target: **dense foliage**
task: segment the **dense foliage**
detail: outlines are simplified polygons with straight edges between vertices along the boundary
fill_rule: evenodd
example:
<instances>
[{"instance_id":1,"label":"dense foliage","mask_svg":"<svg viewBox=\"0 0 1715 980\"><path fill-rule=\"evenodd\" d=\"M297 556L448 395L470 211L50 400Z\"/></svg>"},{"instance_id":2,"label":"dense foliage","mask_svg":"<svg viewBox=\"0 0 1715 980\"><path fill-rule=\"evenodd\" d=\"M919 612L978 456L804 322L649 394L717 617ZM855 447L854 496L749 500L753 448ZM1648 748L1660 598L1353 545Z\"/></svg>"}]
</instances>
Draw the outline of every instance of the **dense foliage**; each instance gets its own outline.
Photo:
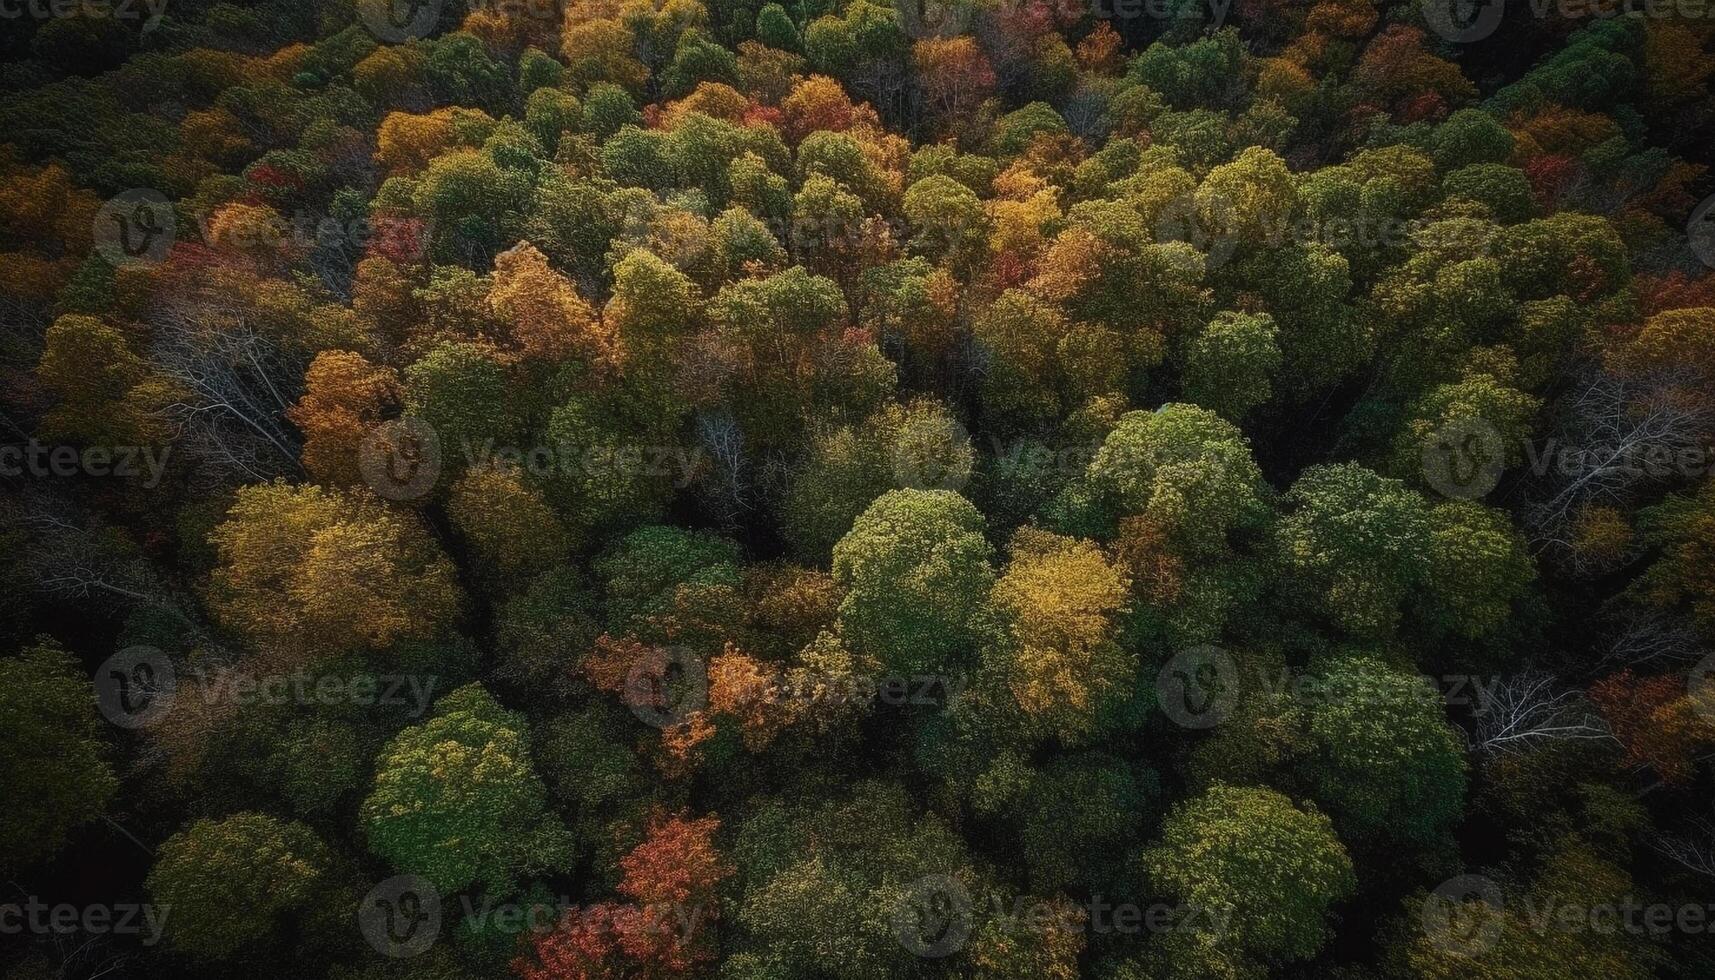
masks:
<instances>
[{"instance_id":1,"label":"dense foliage","mask_svg":"<svg viewBox=\"0 0 1715 980\"><path fill-rule=\"evenodd\" d=\"M1436 3L1352 0L1068 4L1019 0L412 0L26 4L0 43L0 251L5 419L0 682L0 928L4 977L1001 978L1709 976L1715 868L1715 448L1715 184L1715 19L1576 4L1508 5L1504 20L1456 29Z\"/></svg>"}]
</instances>

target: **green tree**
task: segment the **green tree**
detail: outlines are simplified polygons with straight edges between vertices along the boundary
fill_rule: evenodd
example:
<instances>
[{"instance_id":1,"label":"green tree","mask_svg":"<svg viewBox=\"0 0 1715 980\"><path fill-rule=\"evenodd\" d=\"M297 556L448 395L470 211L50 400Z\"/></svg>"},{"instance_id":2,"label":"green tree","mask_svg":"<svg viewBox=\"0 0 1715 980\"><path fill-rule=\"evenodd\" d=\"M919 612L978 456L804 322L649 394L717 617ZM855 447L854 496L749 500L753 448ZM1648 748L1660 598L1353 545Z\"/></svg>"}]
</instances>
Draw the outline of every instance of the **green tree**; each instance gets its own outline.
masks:
<instances>
[{"instance_id":1,"label":"green tree","mask_svg":"<svg viewBox=\"0 0 1715 980\"><path fill-rule=\"evenodd\" d=\"M1479 109L1468 108L1456 111L1434 129L1429 140L1429 149L1442 172L1450 172L1474 164L1504 162L1512 153L1515 141L1511 133L1493 114Z\"/></svg>"},{"instance_id":2,"label":"green tree","mask_svg":"<svg viewBox=\"0 0 1715 980\"><path fill-rule=\"evenodd\" d=\"M1436 505L1430 512L1432 547L1426 580L1425 619L1441 631L1469 638L1479 638L1497 631L1513 616L1515 603L1526 595L1538 575L1526 541L1505 512L1471 501L1455 500Z\"/></svg>"},{"instance_id":3,"label":"green tree","mask_svg":"<svg viewBox=\"0 0 1715 980\"><path fill-rule=\"evenodd\" d=\"M0 736L10 748L0 760L0 785L12 803L0 818L1 866L14 870L48 859L65 844L72 831L102 814L120 787L108 759L110 751L92 704L89 680L72 655L45 636L13 656L0 661Z\"/></svg>"},{"instance_id":4,"label":"green tree","mask_svg":"<svg viewBox=\"0 0 1715 980\"><path fill-rule=\"evenodd\" d=\"M802 39L796 26L783 6L777 3L766 3L759 9L756 19L756 39L769 46L782 50L796 52L802 49Z\"/></svg>"},{"instance_id":5,"label":"green tree","mask_svg":"<svg viewBox=\"0 0 1715 980\"><path fill-rule=\"evenodd\" d=\"M1272 378L1280 367L1283 358L1277 341L1278 328L1269 314L1251 315L1227 311L1220 314L1188 342L1184 357L1184 392L1187 400L1212 410L1232 421L1241 420L1252 410L1270 399L1273 393Z\"/></svg>"},{"instance_id":6,"label":"green tree","mask_svg":"<svg viewBox=\"0 0 1715 980\"><path fill-rule=\"evenodd\" d=\"M523 716L503 709L483 687L472 683L439 699L429 720L405 730L388 743L377 760L374 787L359 812L370 849L401 872L420 875L443 893L450 894L476 883L495 894L510 894L522 875L562 870L570 863L572 838L548 805L545 787L533 767L528 730Z\"/></svg>"},{"instance_id":7,"label":"green tree","mask_svg":"<svg viewBox=\"0 0 1715 980\"><path fill-rule=\"evenodd\" d=\"M1110 498L1116 514L1142 517L1168 537L1182 555L1224 554L1230 532L1255 527L1268 515L1265 486L1242 431L1210 410L1175 402L1151 412L1136 411L1123 414L1088 466L1086 477L1091 487Z\"/></svg>"},{"instance_id":8,"label":"green tree","mask_svg":"<svg viewBox=\"0 0 1715 980\"><path fill-rule=\"evenodd\" d=\"M956 268L965 267L978 256L986 245L989 233L987 216L979 199L969 188L947 176L934 175L915 182L907 190L902 201L902 212L913 227L912 247L918 253L935 260L947 262Z\"/></svg>"},{"instance_id":9,"label":"green tree","mask_svg":"<svg viewBox=\"0 0 1715 980\"><path fill-rule=\"evenodd\" d=\"M892 927L909 896L912 885L927 876L945 876L972 890L977 884L962 838L933 814L919 814L900 786L864 781L836 800L819 804L790 804L766 799L738 829L731 853L739 867L736 920L741 928L736 959L762 967L758 975L795 977L826 976L856 979L902 974L916 961Z\"/></svg>"},{"instance_id":10,"label":"green tree","mask_svg":"<svg viewBox=\"0 0 1715 980\"><path fill-rule=\"evenodd\" d=\"M269 941L285 939L288 923L302 917L328 898L333 854L309 827L253 812L244 812L219 820L200 819L161 844L145 885L162 908L168 911L164 933L173 946L199 960L221 960Z\"/></svg>"},{"instance_id":11,"label":"green tree","mask_svg":"<svg viewBox=\"0 0 1715 980\"><path fill-rule=\"evenodd\" d=\"M466 149L433 158L414 190L411 209L428 223L434 234L433 253L436 261L461 262L476 269L486 266L497 252L516 240L515 224L531 193L528 179L517 172L504 169L487 153Z\"/></svg>"},{"instance_id":12,"label":"green tree","mask_svg":"<svg viewBox=\"0 0 1715 980\"><path fill-rule=\"evenodd\" d=\"M1356 464L1316 465L1303 471L1284 497L1287 512L1277 525L1275 537L1282 593L1315 609L1339 627L1361 635L1385 635L1397 622L1402 600L1428 571L1432 528L1424 499L1399 481L1385 478Z\"/></svg>"},{"instance_id":13,"label":"green tree","mask_svg":"<svg viewBox=\"0 0 1715 980\"><path fill-rule=\"evenodd\" d=\"M1160 795L1157 774L1137 767L1110 753L1097 751L1057 758L1032 774L1021 795L1004 810L1018 830L1033 892L1049 895L1073 885L1100 892L1114 884L1129 871L1127 849L1132 846Z\"/></svg>"},{"instance_id":14,"label":"green tree","mask_svg":"<svg viewBox=\"0 0 1715 980\"><path fill-rule=\"evenodd\" d=\"M698 612L714 613L717 619L700 624L705 627L718 626L723 612L737 609L739 587L738 549L732 542L711 534L660 525L641 528L623 537L594 561L595 573L605 582L605 602L608 630L616 635L634 635L641 639L663 641L688 639L675 631L699 625L695 622Z\"/></svg>"},{"instance_id":15,"label":"green tree","mask_svg":"<svg viewBox=\"0 0 1715 980\"><path fill-rule=\"evenodd\" d=\"M1330 906L1349 897L1357 888L1352 863L1326 816L1314 809L1296 808L1288 798L1271 790L1217 784L1199 796L1177 805L1163 825L1161 841L1144 853L1144 863L1154 884L1197 910L1228 915L1224 944L1277 963L1310 958L1321 948L1329 931L1324 920Z\"/></svg>"},{"instance_id":16,"label":"green tree","mask_svg":"<svg viewBox=\"0 0 1715 980\"><path fill-rule=\"evenodd\" d=\"M1462 739L1446 720L1439 691L1419 675L1397 671L1369 657L1350 657L1331 665L1321 679L1321 692L1309 712L1309 731L1316 748L1306 764L1314 783L1314 795L1333 814L1336 824L1354 840L1376 845L1403 843L1425 848L1440 842L1462 814L1466 780Z\"/></svg>"},{"instance_id":17,"label":"green tree","mask_svg":"<svg viewBox=\"0 0 1715 980\"><path fill-rule=\"evenodd\" d=\"M976 623L994 579L993 548L984 537L984 518L967 500L952 491L904 489L888 491L867 508L833 550L833 575L848 590L840 606L840 622L844 637L856 649L876 657L893 670L903 673L939 671L951 665L974 642Z\"/></svg>"}]
</instances>

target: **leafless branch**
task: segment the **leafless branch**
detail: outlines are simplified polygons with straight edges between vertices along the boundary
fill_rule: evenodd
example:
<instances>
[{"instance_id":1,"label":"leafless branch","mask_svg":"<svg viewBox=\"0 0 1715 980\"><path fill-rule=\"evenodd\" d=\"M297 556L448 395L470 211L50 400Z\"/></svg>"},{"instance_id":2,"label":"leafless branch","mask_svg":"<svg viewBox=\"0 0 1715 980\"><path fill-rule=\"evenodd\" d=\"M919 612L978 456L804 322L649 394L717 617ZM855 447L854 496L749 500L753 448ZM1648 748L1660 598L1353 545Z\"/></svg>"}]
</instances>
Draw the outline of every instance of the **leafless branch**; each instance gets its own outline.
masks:
<instances>
[{"instance_id":1,"label":"leafless branch","mask_svg":"<svg viewBox=\"0 0 1715 980\"><path fill-rule=\"evenodd\" d=\"M1470 738L1471 747L1484 755L1523 750L1545 742L1572 740L1612 740L1612 735L1580 690L1559 687L1559 679L1546 672L1533 671L1503 678L1482 691L1472 716Z\"/></svg>"}]
</instances>

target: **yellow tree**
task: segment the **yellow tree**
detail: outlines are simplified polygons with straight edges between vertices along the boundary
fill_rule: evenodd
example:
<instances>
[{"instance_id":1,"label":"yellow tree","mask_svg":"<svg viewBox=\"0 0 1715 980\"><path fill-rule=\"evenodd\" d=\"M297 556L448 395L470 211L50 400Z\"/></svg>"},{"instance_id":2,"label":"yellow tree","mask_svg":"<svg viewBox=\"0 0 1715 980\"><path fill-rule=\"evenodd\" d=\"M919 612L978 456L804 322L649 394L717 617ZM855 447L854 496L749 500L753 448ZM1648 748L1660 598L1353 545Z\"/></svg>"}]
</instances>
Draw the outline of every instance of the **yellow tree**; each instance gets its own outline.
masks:
<instances>
[{"instance_id":1,"label":"yellow tree","mask_svg":"<svg viewBox=\"0 0 1715 980\"><path fill-rule=\"evenodd\" d=\"M566 277L550 267L544 254L525 241L496 257L490 301L497 316L508 328L512 344L524 357L554 361L576 354L601 362L612 362L619 356L614 335Z\"/></svg>"},{"instance_id":2,"label":"yellow tree","mask_svg":"<svg viewBox=\"0 0 1715 980\"><path fill-rule=\"evenodd\" d=\"M397 404L401 394L396 372L388 367L374 365L357 353L329 349L318 354L306 372L304 394L286 414L305 436L301 457L305 469L319 481L333 485L351 485L361 481L359 462L362 439L381 422L390 406Z\"/></svg>"},{"instance_id":3,"label":"yellow tree","mask_svg":"<svg viewBox=\"0 0 1715 980\"><path fill-rule=\"evenodd\" d=\"M1131 583L1093 543L1026 527L1013 536L1011 561L992 590L992 602L1004 625L1003 655L1008 686L1018 706L1037 728L1071 742L1086 738L1097 728L1101 711L1126 695L1137 669L1136 658L1116 643L1116 617L1127 600Z\"/></svg>"},{"instance_id":4,"label":"yellow tree","mask_svg":"<svg viewBox=\"0 0 1715 980\"><path fill-rule=\"evenodd\" d=\"M80 440L93 444L124 445L150 441L161 434L151 408L163 403L170 393L162 381L151 376L148 363L132 350L123 332L96 318L82 315L61 316L46 331L42 356L36 372L41 384L58 398L58 403L46 413L41 423L44 437Z\"/></svg>"},{"instance_id":5,"label":"yellow tree","mask_svg":"<svg viewBox=\"0 0 1715 980\"><path fill-rule=\"evenodd\" d=\"M224 522L210 532L219 560L210 580L209 597L216 616L229 627L253 639L271 641L302 652L386 647L400 639L433 637L456 617L461 598L453 566L416 515L389 509L371 495L275 482L241 488Z\"/></svg>"},{"instance_id":6,"label":"yellow tree","mask_svg":"<svg viewBox=\"0 0 1715 980\"><path fill-rule=\"evenodd\" d=\"M544 501L540 490L525 481L517 470L494 467L475 467L453 486L446 506L450 519L469 545L480 570L502 583L522 583L532 575L552 568L568 556L573 542L564 525Z\"/></svg>"}]
</instances>

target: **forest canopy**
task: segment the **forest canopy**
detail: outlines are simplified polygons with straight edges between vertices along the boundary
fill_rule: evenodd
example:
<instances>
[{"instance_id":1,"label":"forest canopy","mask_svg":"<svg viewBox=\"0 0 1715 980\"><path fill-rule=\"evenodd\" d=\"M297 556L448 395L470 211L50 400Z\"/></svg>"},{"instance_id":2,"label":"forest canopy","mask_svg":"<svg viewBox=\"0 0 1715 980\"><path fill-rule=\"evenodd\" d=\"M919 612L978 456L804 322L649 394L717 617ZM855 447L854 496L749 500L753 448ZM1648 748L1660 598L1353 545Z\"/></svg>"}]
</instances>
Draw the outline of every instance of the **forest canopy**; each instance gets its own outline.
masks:
<instances>
[{"instance_id":1,"label":"forest canopy","mask_svg":"<svg viewBox=\"0 0 1715 980\"><path fill-rule=\"evenodd\" d=\"M5 650L0 651L0 977L710 979L715 980L1697 977L1715 972L1715 177L1715 22L1699 4L1286 0L83 0L0 9L0 401Z\"/></svg>"}]
</instances>

